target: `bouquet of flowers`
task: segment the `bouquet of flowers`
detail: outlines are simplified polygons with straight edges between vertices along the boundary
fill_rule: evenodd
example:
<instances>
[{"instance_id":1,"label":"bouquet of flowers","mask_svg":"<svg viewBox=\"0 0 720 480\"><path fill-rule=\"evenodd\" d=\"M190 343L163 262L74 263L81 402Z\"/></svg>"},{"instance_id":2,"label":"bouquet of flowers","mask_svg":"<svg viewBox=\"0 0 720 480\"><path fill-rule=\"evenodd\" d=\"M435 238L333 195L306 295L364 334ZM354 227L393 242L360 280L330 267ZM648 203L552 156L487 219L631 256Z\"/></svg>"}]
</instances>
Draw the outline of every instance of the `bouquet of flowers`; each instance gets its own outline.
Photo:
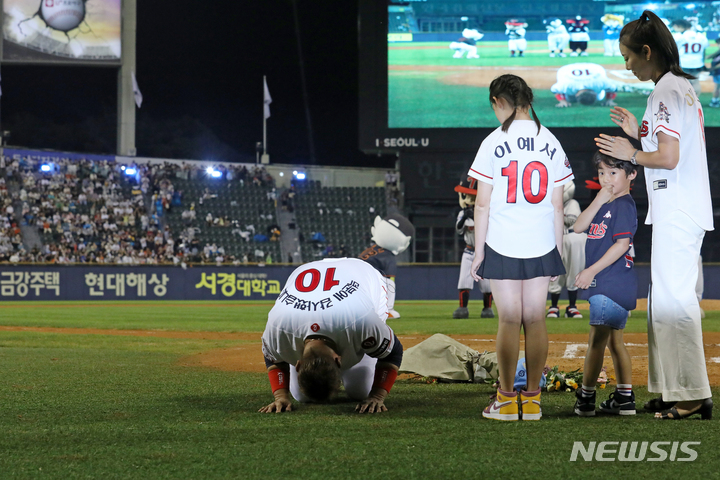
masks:
<instances>
[{"instance_id":1,"label":"bouquet of flowers","mask_svg":"<svg viewBox=\"0 0 720 480\"><path fill-rule=\"evenodd\" d=\"M583 372L579 368L569 372L560 371L557 365L551 368L546 366L544 372L547 378L546 388L548 392L558 391L563 392L570 392L574 391L582 385ZM605 389L608 381L608 375L605 367L603 367L597 381L598 388Z\"/></svg>"}]
</instances>

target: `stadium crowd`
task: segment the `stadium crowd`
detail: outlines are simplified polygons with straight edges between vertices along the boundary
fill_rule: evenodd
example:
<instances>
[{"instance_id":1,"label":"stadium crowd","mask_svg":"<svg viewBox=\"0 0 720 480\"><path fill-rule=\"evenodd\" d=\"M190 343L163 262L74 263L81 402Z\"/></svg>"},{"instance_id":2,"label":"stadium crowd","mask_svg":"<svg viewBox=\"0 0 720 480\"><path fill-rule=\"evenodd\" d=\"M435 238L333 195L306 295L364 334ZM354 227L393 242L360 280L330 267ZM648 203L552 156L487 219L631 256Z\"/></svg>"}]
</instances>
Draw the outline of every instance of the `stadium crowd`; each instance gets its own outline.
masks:
<instances>
[{"instance_id":1,"label":"stadium crowd","mask_svg":"<svg viewBox=\"0 0 720 480\"><path fill-rule=\"evenodd\" d=\"M0 262L57 263L181 264L185 262L212 263L247 262L247 258L237 259L226 255L222 246L204 245L194 236L194 203L185 209L182 215L186 228L180 232L173 232L164 220L165 214L174 208L183 209L183 192L174 188L172 179L196 180L204 173L204 166L188 163L174 163L126 165L106 161L74 160L65 159L46 164L32 158L3 158L0 162L0 200L3 216L0 222ZM262 166L249 169L243 165L215 168L225 181L267 186L275 183ZM31 238L33 228L37 239L23 238L23 231ZM200 197L200 203L211 194ZM32 244L33 248L26 248L23 244Z\"/></svg>"}]
</instances>

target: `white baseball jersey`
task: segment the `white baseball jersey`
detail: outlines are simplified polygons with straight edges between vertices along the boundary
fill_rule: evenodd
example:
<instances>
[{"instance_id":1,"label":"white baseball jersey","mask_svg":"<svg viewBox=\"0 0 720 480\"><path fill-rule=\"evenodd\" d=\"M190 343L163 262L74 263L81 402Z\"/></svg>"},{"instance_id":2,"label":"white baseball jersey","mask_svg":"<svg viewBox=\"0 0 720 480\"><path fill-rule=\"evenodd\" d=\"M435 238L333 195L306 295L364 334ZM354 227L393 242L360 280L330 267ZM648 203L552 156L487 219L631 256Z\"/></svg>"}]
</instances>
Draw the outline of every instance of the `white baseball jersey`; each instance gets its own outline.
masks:
<instances>
[{"instance_id":1,"label":"white baseball jersey","mask_svg":"<svg viewBox=\"0 0 720 480\"><path fill-rule=\"evenodd\" d=\"M394 348L394 332L385 322L387 318L387 296L384 278L369 264L359 259L342 258L317 261L302 265L291 274L269 314L267 325L262 337L262 348L264 356L273 363L286 362L292 365L301 359L305 340L309 335L320 335L331 339L335 342L341 361L343 372L360 362L365 354L375 358L386 358Z\"/></svg>"},{"instance_id":2,"label":"white baseball jersey","mask_svg":"<svg viewBox=\"0 0 720 480\"><path fill-rule=\"evenodd\" d=\"M552 24L546 25L546 30L549 36L550 35L568 35L567 29L563 24L555 25Z\"/></svg>"},{"instance_id":3,"label":"white baseball jersey","mask_svg":"<svg viewBox=\"0 0 720 480\"><path fill-rule=\"evenodd\" d=\"M668 72L659 80L647 101L647 107L641 124L641 141L644 152L655 152L658 148L657 134L661 132L679 139L679 164L673 170L644 168L649 204L646 224L656 223L675 210L680 210L689 216L696 223L705 230L713 230L713 216L710 191L702 107L690 82L685 78L676 76Z\"/></svg>"},{"instance_id":4,"label":"white baseball jersey","mask_svg":"<svg viewBox=\"0 0 720 480\"><path fill-rule=\"evenodd\" d=\"M557 81L551 88L552 93L564 94L573 97L578 91L586 89L593 90L597 95L601 96L603 91L615 92L617 89L617 84L608 78L605 69L600 65L592 63L574 63L563 66L559 68L556 75Z\"/></svg>"},{"instance_id":5,"label":"white baseball jersey","mask_svg":"<svg viewBox=\"0 0 720 480\"><path fill-rule=\"evenodd\" d=\"M681 68L686 69L694 69L703 68L705 55L705 50L708 46L708 40L706 36L693 30L686 30L685 32L679 33L675 33L674 36L678 48Z\"/></svg>"},{"instance_id":6,"label":"white baseball jersey","mask_svg":"<svg viewBox=\"0 0 720 480\"><path fill-rule=\"evenodd\" d=\"M482 142L468 175L493 186L491 197L488 230L486 238L487 245L502 255L515 258L533 258L543 256L556 247L554 228L554 210L551 202L553 189L561 186L574 178L570 164L562 147L550 131L542 127L538 135L536 123L531 120L514 120L506 133L499 127Z\"/></svg>"}]
</instances>

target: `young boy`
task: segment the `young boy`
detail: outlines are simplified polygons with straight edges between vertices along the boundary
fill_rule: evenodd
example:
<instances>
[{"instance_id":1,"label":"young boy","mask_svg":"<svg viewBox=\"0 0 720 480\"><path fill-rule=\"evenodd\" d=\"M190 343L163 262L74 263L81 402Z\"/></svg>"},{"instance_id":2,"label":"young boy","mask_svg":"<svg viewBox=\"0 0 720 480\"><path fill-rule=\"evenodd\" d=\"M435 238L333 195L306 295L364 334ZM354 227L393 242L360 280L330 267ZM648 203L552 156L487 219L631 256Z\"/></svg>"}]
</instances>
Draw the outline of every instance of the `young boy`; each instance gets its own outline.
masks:
<instances>
[{"instance_id":1,"label":"young boy","mask_svg":"<svg viewBox=\"0 0 720 480\"><path fill-rule=\"evenodd\" d=\"M597 152L592 159L598 172L599 182L602 188L588 208L578 216L574 228L576 232L588 231L586 247L586 269L577 275L575 283L583 292L590 304L590 330L588 350L585 358L583 382L582 388L577 390L574 411L579 416L595 416L596 383L603 364L604 352L607 344L611 353L617 380L616 391L599 406L602 412L623 415L635 415L635 399L632 391L631 360L623 342L623 330L627 322L628 312L636 307L637 279L633 266L633 260L629 253L637 226L637 212L635 204L629 193L631 184L637 174L636 166L629 162L619 160Z\"/></svg>"}]
</instances>

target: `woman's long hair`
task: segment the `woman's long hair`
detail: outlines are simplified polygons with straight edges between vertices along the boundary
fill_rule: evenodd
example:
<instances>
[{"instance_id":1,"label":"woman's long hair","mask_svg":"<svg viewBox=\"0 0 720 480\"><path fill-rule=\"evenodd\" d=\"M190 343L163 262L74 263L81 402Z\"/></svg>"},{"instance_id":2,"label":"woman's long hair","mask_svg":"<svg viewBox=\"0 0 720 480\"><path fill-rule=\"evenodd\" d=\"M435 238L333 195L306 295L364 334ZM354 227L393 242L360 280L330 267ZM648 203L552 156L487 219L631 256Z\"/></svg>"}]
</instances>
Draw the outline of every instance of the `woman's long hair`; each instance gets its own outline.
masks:
<instances>
[{"instance_id":1,"label":"woman's long hair","mask_svg":"<svg viewBox=\"0 0 720 480\"><path fill-rule=\"evenodd\" d=\"M630 22L623 27L620 34L620 43L636 54L644 55L643 46L649 46L663 73L670 72L675 75L690 79L697 78L683 71L680 66L677 45L669 29L657 15L646 9L638 19Z\"/></svg>"}]
</instances>

